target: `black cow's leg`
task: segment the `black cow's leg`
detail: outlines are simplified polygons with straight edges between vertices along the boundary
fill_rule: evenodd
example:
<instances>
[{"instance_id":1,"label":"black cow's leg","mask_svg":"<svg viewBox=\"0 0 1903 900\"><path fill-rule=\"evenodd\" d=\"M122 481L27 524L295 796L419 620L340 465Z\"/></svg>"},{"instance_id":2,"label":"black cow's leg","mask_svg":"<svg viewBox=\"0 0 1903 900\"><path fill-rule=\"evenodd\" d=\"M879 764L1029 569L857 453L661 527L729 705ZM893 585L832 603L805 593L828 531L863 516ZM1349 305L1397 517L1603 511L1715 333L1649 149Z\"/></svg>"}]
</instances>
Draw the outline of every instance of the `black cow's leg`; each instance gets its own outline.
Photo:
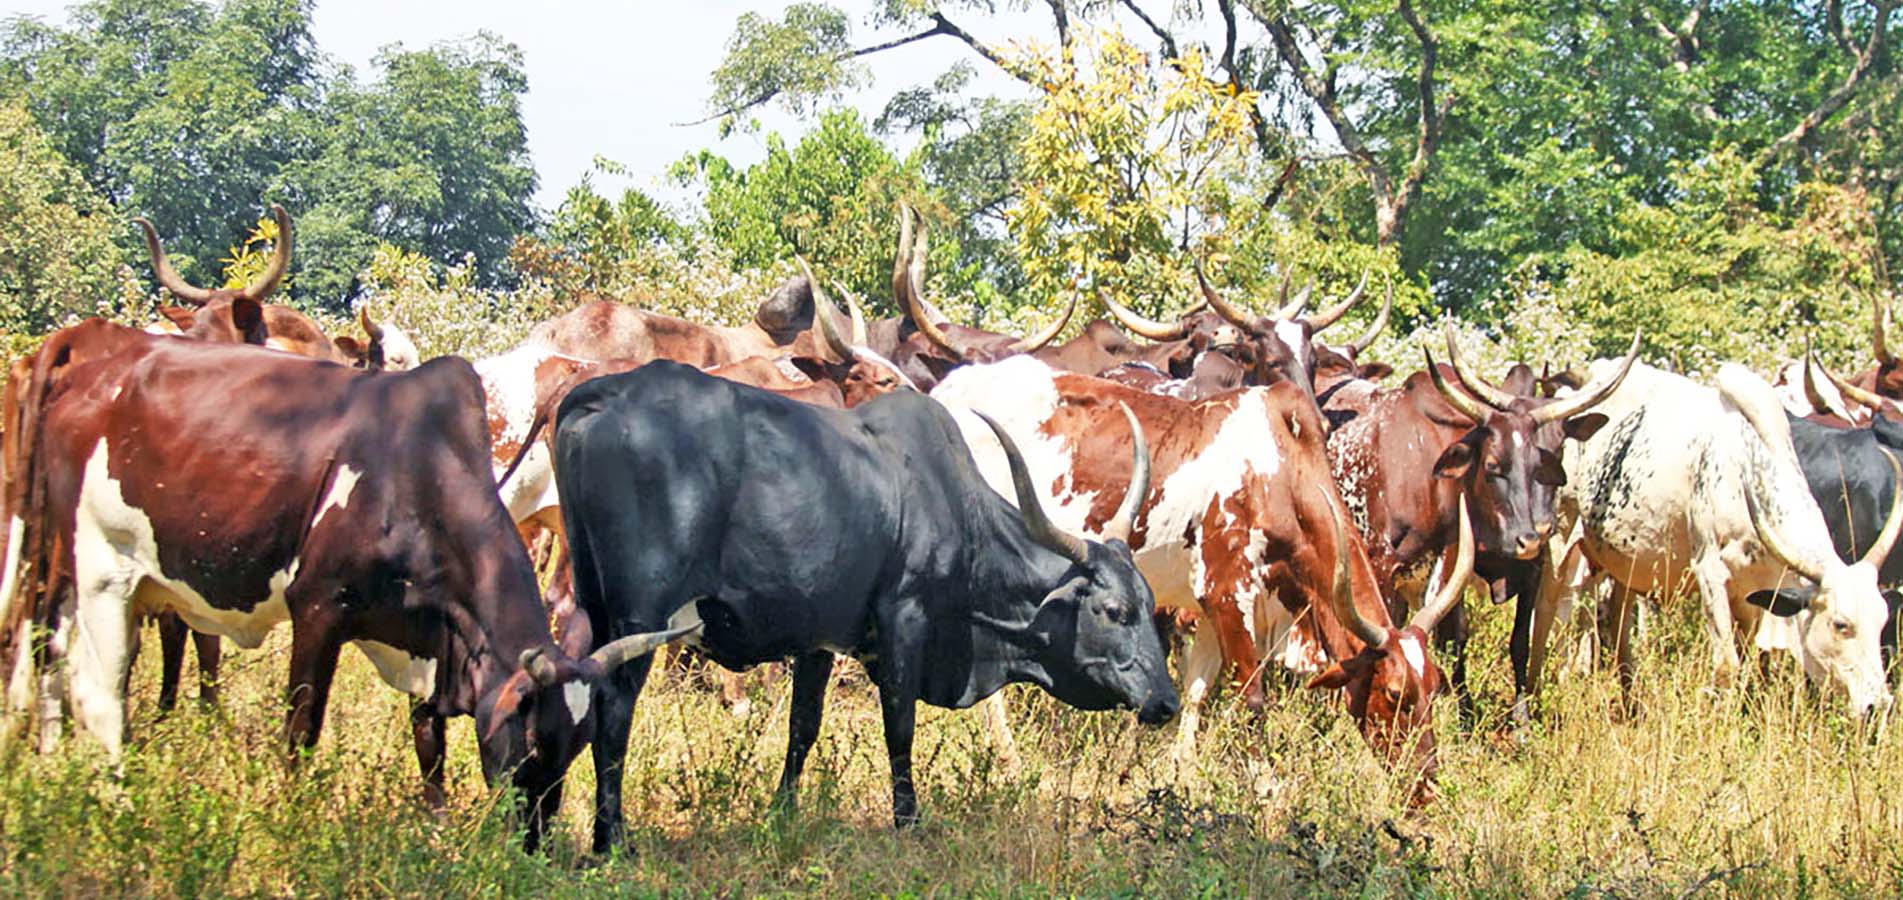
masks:
<instances>
[{"instance_id":1,"label":"black cow's leg","mask_svg":"<svg viewBox=\"0 0 1903 900\"><path fill-rule=\"evenodd\" d=\"M186 639L189 630L179 615L168 612L160 615L157 620L161 651L161 684L157 707L161 713L169 712L175 707L182 673Z\"/></svg>"},{"instance_id":2,"label":"black cow's leg","mask_svg":"<svg viewBox=\"0 0 1903 900\"><path fill-rule=\"evenodd\" d=\"M293 641L287 697L289 706L285 735L294 762L300 750L312 748L318 740L341 645L339 630L335 622L320 618L300 629L293 625Z\"/></svg>"},{"instance_id":3,"label":"black cow's leg","mask_svg":"<svg viewBox=\"0 0 1903 900\"><path fill-rule=\"evenodd\" d=\"M214 707L219 703L219 673L221 662L221 641L217 635L196 632L192 632L192 638L196 651L199 680L199 697L202 705Z\"/></svg>"},{"instance_id":4,"label":"black cow's leg","mask_svg":"<svg viewBox=\"0 0 1903 900\"><path fill-rule=\"evenodd\" d=\"M445 747L445 720L428 701L415 703L412 707L411 718L413 738L421 775L424 781L424 799L433 811L441 812L447 804L444 771Z\"/></svg>"},{"instance_id":5,"label":"black cow's leg","mask_svg":"<svg viewBox=\"0 0 1903 900\"><path fill-rule=\"evenodd\" d=\"M1435 637L1438 651L1446 654L1452 663L1449 679L1449 684L1457 700L1462 725L1472 725L1476 715L1472 697L1467 687L1467 647L1470 635L1468 616L1468 605L1464 599L1455 603L1436 626Z\"/></svg>"},{"instance_id":6,"label":"black cow's leg","mask_svg":"<svg viewBox=\"0 0 1903 900\"><path fill-rule=\"evenodd\" d=\"M1541 582L1540 568L1532 565L1515 565L1507 577L1507 589L1513 596L1515 607L1514 621L1509 641L1509 652L1514 682L1514 697L1511 715L1515 728L1523 727L1530 722L1530 704L1536 677L1530 670L1536 613Z\"/></svg>"},{"instance_id":7,"label":"black cow's leg","mask_svg":"<svg viewBox=\"0 0 1903 900\"><path fill-rule=\"evenodd\" d=\"M633 708L647 677L654 655L647 654L622 666L602 681L598 689L599 701L595 707L595 737L591 750L596 776L596 811L593 844L594 853L605 853L624 842L625 836L621 789Z\"/></svg>"},{"instance_id":8,"label":"black cow's leg","mask_svg":"<svg viewBox=\"0 0 1903 900\"><path fill-rule=\"evenodd\" d=\"M817 738L821 725L824 699L835 657L831 651L820 650L801 655L793 661L793 685L789 716L789 741L775 802L790 810L796 805L798 784L809 752Z\"/></svg>"},{"instance_id":9,"label":"black cow's leg","mask_svg":"<svg viewBox=\"0 0 1903 900\"><path fill-rule=\"evenodd\" d=\"M911 755L915 725L916 699L913 690L881 684L880 693L885 738L891 771L894 822L896 827L904 828L917 824L917 803L913 781Z\"/></svg>"}]
</instances>

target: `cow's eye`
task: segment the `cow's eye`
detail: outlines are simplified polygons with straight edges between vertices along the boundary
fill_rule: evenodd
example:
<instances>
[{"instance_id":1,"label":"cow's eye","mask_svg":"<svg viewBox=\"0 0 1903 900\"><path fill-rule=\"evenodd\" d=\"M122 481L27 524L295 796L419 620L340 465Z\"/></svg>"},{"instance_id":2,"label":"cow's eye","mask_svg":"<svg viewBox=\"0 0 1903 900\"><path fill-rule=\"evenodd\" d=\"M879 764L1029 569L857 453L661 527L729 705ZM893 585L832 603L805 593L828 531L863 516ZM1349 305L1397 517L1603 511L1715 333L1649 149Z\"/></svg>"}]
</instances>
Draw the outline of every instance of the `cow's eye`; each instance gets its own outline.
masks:
<instances>
[{"instance_id":1,"label":"cow's eye","mask_svg":"<svg viewBox=\"0 0 1903 900\"><path fill-rule=\"evenodd\" d=\"M1845 639L1851 639L1854 635L1854 627L1849 621L1840 619L1833 621L1832 626L1838 637Z\"/></svg>"}]
</instances>

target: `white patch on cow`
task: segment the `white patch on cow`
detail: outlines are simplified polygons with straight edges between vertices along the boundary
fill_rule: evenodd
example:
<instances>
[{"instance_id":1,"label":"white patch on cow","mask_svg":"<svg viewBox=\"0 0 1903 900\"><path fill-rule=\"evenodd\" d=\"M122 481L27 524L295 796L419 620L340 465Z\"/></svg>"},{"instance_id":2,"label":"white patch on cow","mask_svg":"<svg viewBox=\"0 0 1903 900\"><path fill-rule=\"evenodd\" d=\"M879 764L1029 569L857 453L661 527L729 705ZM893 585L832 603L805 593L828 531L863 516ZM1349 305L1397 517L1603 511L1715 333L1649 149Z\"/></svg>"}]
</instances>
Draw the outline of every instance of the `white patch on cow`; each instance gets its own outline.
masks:
<instances>
[{"instance_id":1,"label":"white patch on cow","mask_svg":"<svg viewBox=\"0 0 1903 900\"><path fill-rule=\"evenodd\" d=\"M1298 320L1278 320L1273 329L1276 336L1290 351L1298 365L1307 370L1312 364L1312 346L1303 326Z\"/></svg>"},{"instance_id":2,"label":"white patch on cow","mask_svg":"<svg viewBox=\"0 0 1903 900\"><path fill-rule=\"evenodd\" d=\"M1412 634L1401 634L1398 639L1400 648L1407 663L1416 676L1425 676L1425 652L1418 638Z\"/></svg>"},{"instance_id":3,"label":"white patch on cow","mask_svg":"<svg viewBox=\"0 0 1903 900\"><path fill-rule=\"evenodd\" d=\"M1516 431L1512 433L1511 440L1513 447L1517 452L1524 452L1525 446L1524 435Z\"/></svg>"},{"instance_id":4,"label":"white patch on cow","mask_svg":"<svg viewBox=\"0 0 1903 900\"><path fill-rule=\"evenodd\" d=\"M345 509L352 491L363 473L346 464L338 467L330 488L312 520L312 529L322 522L326 514L334 508L340 510Z\"/></svg>"},{"instance_id":5,"label":"white patch on cow","mask_svg":"<svg viewBox=\"0 0 1903 900\"><path fill-rule=\"evenodd\" d=\"M268 337L263 346L269 349L285 352L296 353L296 347L292 344L280 338L274 336Z\"/></svg>"},{"instance_id":6,"label":"white patch on cow","mask_svg":"<svg viewBox=\"0 0 1903 900\"><path fill-rule=\"evenodd\" d=\"M675 610L669 617L665 630L671 631L686 628L696 629L675 640L683 646L701 647L700 639L704 631L702 618L698 614L697 599L684 604Z\"/></svg>"},{"instance_id":7,"label":"white patch on cow","mask_svg":"<svg viewBox=\"0 0 1903 900\"><path fill-rule=\"evenodd\" d=\"M361 640L352 642L374 666L385 683L402 692L420 699L428 698L435 690L437 663L433 658L416 657L401 649L377 641Z\"/></svg>"},{"instance_id":8,"label":"white patch on cow","mask_svg":"<svg viewBox=\"0 0 1903 900\"><path fill-rule=\"evenodd\" d=\"M591 688L585 683L580 681L571 681L564 684L562 689L564 701L568 708L573 722L579 726L589 713Z\"/></svg>"},{"instance_id":9,"label":"white patch on cow","mask_svg":"<svg viewBox=\"0 0 1903 900\"><path fill-rule=\"evenodd\" d=\"M8 621L14 598L19 583L18 572L20 563L21 545L24 535L24 521L19 515L9 516L4 563L4 569L0 569L0 624Z\"/></svg>"},{"instance_id":10,"label":"white patch on cow","mask_svg":"<svg viewBox=\"0 0 1903 900\"><path fill-rule=\"evenodd\" d=\"M421 362L420 353L412 339L405 330L391 323L380 323L382 337L379 342L383 350L385 371L396 372L414 369Z\"/></svg>"},{"instance_id":11,"label":"white patch on cow","mask_svg":"<svg viewBox=\"0 0 1903 900\"><path fill-rule=\"evenodd\" d=\"M903 387L915 391L919 391L916 383L906 375L899 367L884 356L865 346L854 346L852 350L855 357L859 360L885 369L895 376Z\"/></svg>"}]
</instances>

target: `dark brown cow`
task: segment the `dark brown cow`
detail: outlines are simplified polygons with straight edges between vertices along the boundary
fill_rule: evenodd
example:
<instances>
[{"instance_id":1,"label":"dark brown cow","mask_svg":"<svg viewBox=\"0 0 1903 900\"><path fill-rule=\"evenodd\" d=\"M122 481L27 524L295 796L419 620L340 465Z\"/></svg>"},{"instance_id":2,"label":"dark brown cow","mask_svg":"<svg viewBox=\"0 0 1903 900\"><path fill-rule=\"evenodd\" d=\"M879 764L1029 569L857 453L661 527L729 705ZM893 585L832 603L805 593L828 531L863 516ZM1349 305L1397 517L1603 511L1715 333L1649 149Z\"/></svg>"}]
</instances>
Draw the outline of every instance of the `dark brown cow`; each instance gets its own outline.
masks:
<instances>
[{"instance_id":1,"label":"dark brown cow","mask_svg":"<svg viewBox=\"0 0 1903 900\"><path fill-rule=\"evenodd\" d=\"M1318 397L1317 373L1318 361L1316 335L1341 320L1363 297L1367 279L1366 273L1353 291L1339 303L1312 314L1303 314L1314 285L1305 286L1293 301L1283 302L1273 316L1256 315L1226 300L1209 283L1199 269L1197 273L1198 283L1211 310L1241 330L1250 347L1250 357L1242 360L1249 368L1250 384L1266 384L1281 380L1292 382L1312 401ZM1357 356L1385 327L1388 308L1386 304L1367 333L1349 345ZM1285 275L1279 293L1278 300L1286 300L1290 279ZM1386 303L1392 304L1391 287Z\"/></svg>"},{"instance_id":2,"label":"dark brown cow","mask_svg":"<svg viewBox=\"0 0 1903 900\"><path fill-rule=\"evenodd\" d=\"M441 358L407 373L376 375L250 347L198 346L95 321L52 335L40 352L21 416L23 499L11 512L35 524L28 559L49 581L37 616L55 635L55 651L67 640L74 718L115 756L122 747L130 614L136 609L177 611L191 627L254 647L282 620L293 623L286 736L294 753L316 743L340 649L353 642L370 657L385 680L424 701L415 720L416 751L433 800L441 797L444 716L473 715L486 779L511 782L529 803L528 842L533 847L558 803L568 762L591 737L591 689L609 670L654 649L666 636L652 633L575 660L553 645L526 552L492 490L479 380L465 361ZM114 353L71 365L56 382L49 375L75 342L116 341Z\"/></svg>"},{"instance_id":3,"label":"dark brown cow","mask_svg":"<svg viewBox=\"0 0 1903 900\"><path fill-rule=\"evenodd\" d=\"M1512 647L1518 697L1526 697L1527 630L1537 595L1538 566L1534 564L1554 526L1553 494L1566 481L1559 452L1564 439L1584 440L1605 424L1605 417L1587 411L1616 388L1637 356L1637 340L1613 377L1560 402L1521 394L1485 383L1462 365L1451 328L1446 332L1450 366L1438 366L1427 353L1428 369L1410 376L1399 388L1372 391L1358 414L1329 436L1328 449L1333 471L1367 545L1383 593L1401 614L1409 593L1396 582L1428 577L1427 568L1452 554L1457 504L1471 508L1479 552L1478 572L1487 579L1512 576L1509 591L1520 598ZM1465 707L1464 609L1459 608L1440 624L1440 638L1455 642L1453 684ZM1467 389L1463 393L1447 384L1450 374Z\"/></svg>"}]
</instances>

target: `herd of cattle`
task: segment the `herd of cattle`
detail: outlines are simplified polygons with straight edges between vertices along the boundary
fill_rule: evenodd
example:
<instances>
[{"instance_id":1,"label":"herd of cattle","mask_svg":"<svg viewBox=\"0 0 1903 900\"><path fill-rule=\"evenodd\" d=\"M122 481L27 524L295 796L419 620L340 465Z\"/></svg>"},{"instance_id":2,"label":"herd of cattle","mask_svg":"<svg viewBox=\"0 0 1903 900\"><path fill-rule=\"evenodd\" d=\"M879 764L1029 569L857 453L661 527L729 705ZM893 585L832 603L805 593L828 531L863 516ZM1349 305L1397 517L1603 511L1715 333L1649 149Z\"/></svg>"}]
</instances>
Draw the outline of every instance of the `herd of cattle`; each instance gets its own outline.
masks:
<instances>
[{"instance_id":1,"label":"herd of cattle","mask_svg":"<svg viewBox=\"0 0 1903 900\"><path fill-rule=\"evenodd\" d=\"M655 648L679 640L729 670L791 660L791 729L779 790L790 800L818 730L836 654L860 661L880 695L897 822L917 817L910 762L916 702L960 708L986 701L995 741L1011 745L1002 685L1030 681L1070 706L1131 709L1147 725L1180 718L1175 753L1193 753L1201 705L1225 682L1253 709L1268 702L1269 667L1313 675L1308 686L1337 693L1369 745L1430 800L1437 768L1434 703L1451 694L1466 709L1467 588L1516 605L1510 645L1517 721L1529 715L1552 625L1595 578L1613 583L1598 612L1622 681L1630 688L1634 599L1700 591L1718 679L1736 679L1744 649L1791 651L1814 682L1839 687L1860 716L1889 707L1890 587L1900 580L1903 363L1888 353L1878 304L1873 369L1845 381L1806 357L1772 385L1740 366L1723 367L1710 387L1637 361L1639 344L1574 376L1514 367L1495 383L1470 369L1449 332L1445 357L1387 388L1390 366L1361 358L1387 323L1391 290L1366 333L1343 345L1319 340L1365 293L1310 313L1308 289L1256 315L1203 282L1201 301L1171 322L1150 321L1103 297L1110 316L1057 343L1079 299L1044 333L1025 339L951 323L925 296L926 229L904 208L891 288L901 316L868 323L850 292L843 313L809 270L772 293L746 327L704 325L600 300L538 325L519 347L486 360L423 360L402 330L361 318L366 337L328 338L303 314L265 302L290 265L292 223L274 207L283 237L265 273L243 289L205 290L182 281L142 219L156 278L180 304L144 331L93 319L58 331L10 368L0 429L0 474L7 525L0 619L9 730L37 727L42 751L58 742L66 715L115 756L124 744L126 682L142 616L160 616L164 707L174 702L186 636L196 632L203 691L215 691L219 637L254 649L279 622L291 622L286 735L294 752L317 742L340 649L354 643L389 684L414 697L413 734L426 798L442 803L445 717L474 716L484 777L520 789L532 846L558 806L565 769L588 746L596 769L595 849L621 839L620 765ZM1181 700L1165 653L1177 631L1193 634L1180 665Z\"/></svg>"}]
</instances>

